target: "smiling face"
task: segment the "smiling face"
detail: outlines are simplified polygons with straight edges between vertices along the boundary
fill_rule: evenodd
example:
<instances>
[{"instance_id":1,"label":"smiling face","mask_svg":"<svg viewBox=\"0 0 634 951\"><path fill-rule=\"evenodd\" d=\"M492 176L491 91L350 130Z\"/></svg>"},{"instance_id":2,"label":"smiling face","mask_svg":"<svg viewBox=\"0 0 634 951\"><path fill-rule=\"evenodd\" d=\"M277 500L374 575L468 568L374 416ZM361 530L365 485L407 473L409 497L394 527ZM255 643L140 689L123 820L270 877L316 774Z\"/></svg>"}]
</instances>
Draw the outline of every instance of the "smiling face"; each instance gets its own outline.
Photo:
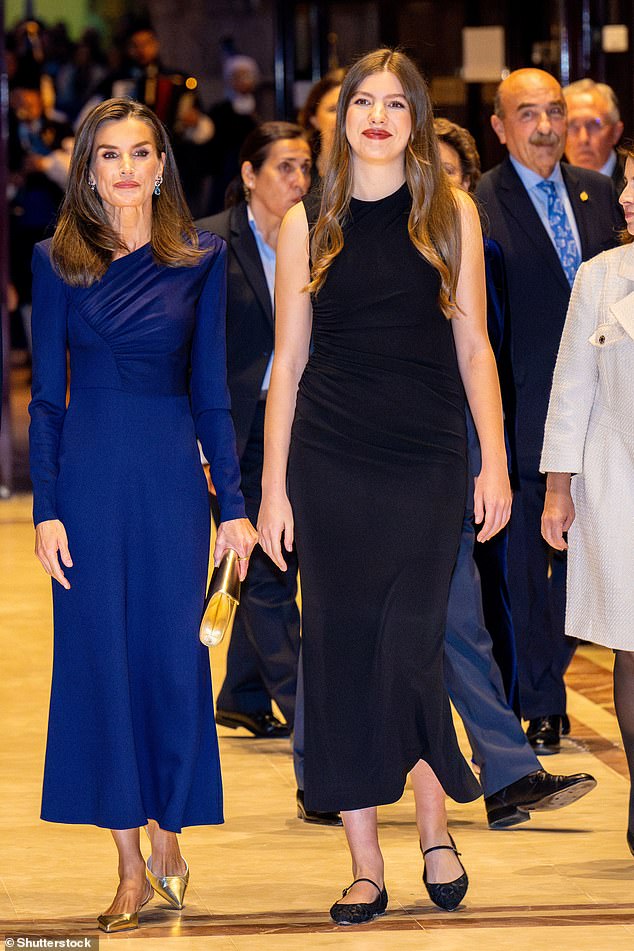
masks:
<instances>
[{"instance_id":1,"label":"smiling face","mask_svg":"<svg viewBox=\"0 0 634 951\"><path fill-rule=\"evenodd\" d=\"M257 220L259 210L272 217L281 220L289 209L303 197L310 187L311 157L309 144L302 138L276 140L271 146L267 156L257 173L250 162L244 162L241 170L243 182L250 191L250 205Z\"/></svg>"},{"instance_id":2,"label":"smiling face","mask_svg":"<svg viewBox=\"0 0 634 951\"><path fill-rule=\"evenodd\" d=\"M392 72L383 70L365 76L350 99L346 115L346 136L355 160L375 164L390 164L399 158L403 160L412 130L411 112L400 81Z\"/></svg>"},{"instance_id":3,"label":"smiling face","mask_svg":"<svg viewBox=\"0 0 634 951\"><path fill-rule=\"evenodd\" d=\"M622 121L613 122L610 117L610 103L596 90L567 95L568 119L568 131L566 145L566 155L571 164L598 171L604 167L623 131Z\"/></svg>"},{"instance_id":4,"label":"smiling face","mask_svg":"<svg viewBox=\"0 0 634 951\"><path fill-rule=\"evenodd\" d=\"M513 73L501 84L499 92L500 104L500 114L491 117L491 123L500 141L507 146L510 155L526 167L544 178L548 178L563 155L566 135L566 108L561 87L551 75L541 70L533 69L521 69Z\"/></svg>"},{"instance_id":5,"label":"smiling face","mask_svg":"<svg viewBox=\"0 0 634 951\"><path fill-rule=\"evenodd\" d=\"M158 153L151 126L142 119L130 118L103 122L97 130L92 153L89 181L95 181L97 191L105 207L121 209L147 206L151 208L152 196L157 178L162 175L166 155Z\"/></svg>"},{"instance_id":6,"label":"smiling face","mask_svg":"<svg viewBox=\"0 0 634 951\"><path fill-rule=\"evenodd\" d=\"M629 234L634 236L634 160L631 156L626 159L624 174L626 184L623 190L619 196L619 201L623 209L627 228Z\"/></svg>"}]
</instances>

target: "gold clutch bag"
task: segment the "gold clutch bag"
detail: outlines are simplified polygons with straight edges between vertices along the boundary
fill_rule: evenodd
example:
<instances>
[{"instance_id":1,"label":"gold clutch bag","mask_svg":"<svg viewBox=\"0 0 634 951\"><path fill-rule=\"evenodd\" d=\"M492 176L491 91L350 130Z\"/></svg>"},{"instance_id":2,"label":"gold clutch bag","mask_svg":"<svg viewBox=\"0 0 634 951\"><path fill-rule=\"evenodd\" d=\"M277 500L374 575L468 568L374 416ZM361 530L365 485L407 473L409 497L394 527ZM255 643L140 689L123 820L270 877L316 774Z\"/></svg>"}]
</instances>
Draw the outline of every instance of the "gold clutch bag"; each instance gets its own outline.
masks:
<instances>
[{"instance_id":1,"label":"gold clutch bag","mask_svg":"<svg viewBox=\"0 0 634 951\"><path fill-rule=\"evenodd\" d=\"M199 633L200 641L208 647L216 646L231 632L237 608L239 604L241 583L239 578L237 553L229 548L224 554L218 566L214 568L206 597Z\"/></svg>"}]
</instances>

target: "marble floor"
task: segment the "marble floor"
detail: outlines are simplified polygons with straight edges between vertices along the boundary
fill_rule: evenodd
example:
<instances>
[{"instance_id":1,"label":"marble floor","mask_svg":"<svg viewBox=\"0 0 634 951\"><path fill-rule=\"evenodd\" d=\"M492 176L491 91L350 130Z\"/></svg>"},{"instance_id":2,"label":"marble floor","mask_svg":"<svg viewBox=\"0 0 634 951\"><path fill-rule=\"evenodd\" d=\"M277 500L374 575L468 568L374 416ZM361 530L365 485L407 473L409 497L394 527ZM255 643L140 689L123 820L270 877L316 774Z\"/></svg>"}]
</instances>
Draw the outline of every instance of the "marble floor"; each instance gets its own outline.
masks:
<instances>
[{"instance_id":1,"label":"marble floor","mask_svg":"<svg viewBox=\"0 0 634 951\"><path fill-rule=\"evenodd\" d=\"M599 781L598 789L578 803L562 811L536 815L532 821L507 832L488 831L481 801L465 806L450 804L450 820L472 882L464 907L450 915L432 907L422 886L411 789L398 804L381 809L380 817L390 903L386 916L358 929L337 929L326 911L350 876L342 829L305 826L295 816L293 771L288 741L255 741L245 734L220 729L226 804L226 825L215 828L194 828L183 833L183 850L193 871L186 909L178 914L155 899L142 914L142 928L124 935L101 936L102 947L124 940L126 949L198 951L288 951L340 948L350 951L397 951L423 948L427 951L526 951L551 945L560 951L630 951L634 946L634 862L625 845L627 780L611 698L610 652L583 646L568 673L572 735L559 755L543 761L548 770L560 772L591 771ZM90 827L65 827L41 822L38 817L51 659L50 582L34 560L29 496L19 495L0 503L0 713L0 935L18 937L96 936L95 917L110 901L116 878L115 852L108 832ZM224 650L211 651L215 687L223 677Z\"/></svg>"}]
</instances>

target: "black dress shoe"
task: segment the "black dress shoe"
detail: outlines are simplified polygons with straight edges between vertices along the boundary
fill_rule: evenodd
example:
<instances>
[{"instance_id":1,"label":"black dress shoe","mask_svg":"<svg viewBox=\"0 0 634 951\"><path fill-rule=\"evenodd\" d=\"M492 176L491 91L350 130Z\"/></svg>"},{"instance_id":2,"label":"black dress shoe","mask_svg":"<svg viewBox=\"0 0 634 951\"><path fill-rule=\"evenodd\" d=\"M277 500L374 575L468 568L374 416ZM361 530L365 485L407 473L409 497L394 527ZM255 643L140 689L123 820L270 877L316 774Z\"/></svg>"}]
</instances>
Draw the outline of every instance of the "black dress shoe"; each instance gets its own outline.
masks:
<instances>
[{"instance_id":1,"label":"black dress shoe","mask_svg":"<svg viewBox=\"0 0 634 951\"><path fill-rule=\"evenodd\" d=\"M423 881L429 896L433 903L444 910L449 911L455 910L463 900L468 889L469 881L466 871L459 860L463 873L453 881L444 883L429 883L427 880L426 865L424 866ZM446 850L453 851L457 858L460 854L456 848L453 838L450 834L451 845L434 846L422 851L423 860L429 853L440 850Z\"/></svg>"},{"instance_id":2,"label":"black dress shoe","mask_svg":"<svg viewBox=\"0 0 634 951\"><path fill-rule=\"evenodd\" d=\"M352 925L365 923L380 915L385 913L388 902L388 897L385 886L381 889L375 882L366 878L361 878L356 880L342 892L342 897L346 896L350 889L358 882L368 882L374 886L379 894L375 901L366 903L342 904L337 902L330 908L330 915L333 921L339 925Z\"/></svg>"},{"instance_id":3,"label":"black dress shoe","mask_svg":"<svg viewBox=\"0 0 634 951\"><path fill-rule=\"evenodd\" d=\"M257 738L281 738L290 737L291 729L287 724L283 723L269 711L250 715L238 712L216 709L215 722L219 725L233 729L242 728L247 729Z\"/></svg>"},{"instance_id":4,"label":"black dress shoe","mask_svg":"<svg viewBox=\"0 0 634 951\"><path fill-rule=\"evenodd\" d=\"M560 808L575 802L593 789L597 784L593 776L584 772L567 776L551 774L540 769L503 788L494 794L485 798L485 803L489 826L494 829L505 828L527 820L531 811L545 811ZM518 812L523 818L514 818Z\"/></svg>"},{"instance_id":5,"label":"black dress shoe","mask_svg":"<svg viewBox=\"0 0 634 951\"><path fill-rule=\"evenodd\" d=\"M562 717L558 715L552 715L536 718L530 720L526 735L529 743L538 755L548 755L560 752L560 744L562 721Z\"/></svg>"},{"instance_id":6,"label":"black dress shoe","mask_svg":"<svg viewBox=\"0 0 634 951\"><path fill-rule=\"evenodd\" d=\"M627 842L630 852L634 857L634 832L628 828L626 835Z\"/></svg>"},{"instance_id":7,"label":"black dress shoe","mask_svg":"<svg viewBox=\"0 0 634 951\"><path fill-rule=\"evenodd\" d=\"M298 818L308 823L317 824L328 826L342 826L342 819L340 813L335 811L329 812L323 812L315 810L307 810L305 806L303 790L297 789L296 793L297 813Z\"/></svg>"}]
</instances>

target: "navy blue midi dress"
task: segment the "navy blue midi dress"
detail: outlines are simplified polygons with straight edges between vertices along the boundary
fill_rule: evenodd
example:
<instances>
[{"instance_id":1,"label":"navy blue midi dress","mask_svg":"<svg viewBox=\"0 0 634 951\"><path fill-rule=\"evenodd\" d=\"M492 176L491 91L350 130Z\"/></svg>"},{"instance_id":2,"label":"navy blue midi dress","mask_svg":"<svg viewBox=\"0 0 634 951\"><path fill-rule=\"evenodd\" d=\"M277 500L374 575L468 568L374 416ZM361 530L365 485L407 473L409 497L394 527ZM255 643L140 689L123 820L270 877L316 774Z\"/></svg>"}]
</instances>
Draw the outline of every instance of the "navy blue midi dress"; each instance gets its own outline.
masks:
<instances>
[{"instance_id":1,"label":"navy blue midi dress","mask_svg":"<svg viewBox=\"0 0 634 951\"><path fill-rule=\"evenodd\" d=\"M156 263L149 244L113 262L101 280L86 288L67 286L51 266L49 241L36 245L33 262L33 381L30 438L35 523L60 518L66 529L74 567L63 569L72 587L68 591L53 581L54 663L41 818L118 829L142 826L152 817L166 830L179 832L183 826L222 823L222 790L207 648L200 644L197 634L205 594L210 524L208 493L196 443L198 436L211 467L223 521L245 516L226 381L225 340L225 244L219 237L202 232L199 245L207 251L196 266L169 268ZM70 399L67 406L67 350L70 354Z\"/></svg>"}]
</instances>

